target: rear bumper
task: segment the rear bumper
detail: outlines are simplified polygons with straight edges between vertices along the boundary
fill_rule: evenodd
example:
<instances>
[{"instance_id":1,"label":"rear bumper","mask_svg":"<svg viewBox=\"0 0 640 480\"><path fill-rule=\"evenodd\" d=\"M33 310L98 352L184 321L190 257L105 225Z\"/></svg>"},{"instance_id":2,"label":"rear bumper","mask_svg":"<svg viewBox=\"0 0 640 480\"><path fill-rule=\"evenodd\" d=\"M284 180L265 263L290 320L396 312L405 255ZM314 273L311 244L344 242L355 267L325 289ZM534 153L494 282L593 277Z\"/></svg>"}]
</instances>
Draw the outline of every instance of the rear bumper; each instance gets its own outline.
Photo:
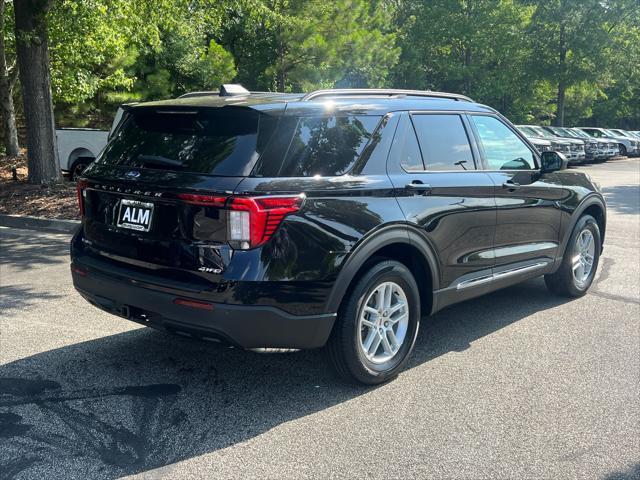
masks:
<instances>
[{"instance_id":1,"label":"rear bumper","mask_svg":"<svg viewBox=\"0 0 640 480\"><path fill-rule=\"evenodd\" d=\"M216 339L245 348L259 348L264 347L309 349L323 346L328 339L337 314L294 315L272 306L249 306L214 303L203 304L201 299L196 300L205 308L176 304L175 299L192 300L177 292L158 291L121 279L116 279L75 262L71 265L74 288L90 303L108 312L151 327L199 337Z\"/></svg>"}]
</instances>

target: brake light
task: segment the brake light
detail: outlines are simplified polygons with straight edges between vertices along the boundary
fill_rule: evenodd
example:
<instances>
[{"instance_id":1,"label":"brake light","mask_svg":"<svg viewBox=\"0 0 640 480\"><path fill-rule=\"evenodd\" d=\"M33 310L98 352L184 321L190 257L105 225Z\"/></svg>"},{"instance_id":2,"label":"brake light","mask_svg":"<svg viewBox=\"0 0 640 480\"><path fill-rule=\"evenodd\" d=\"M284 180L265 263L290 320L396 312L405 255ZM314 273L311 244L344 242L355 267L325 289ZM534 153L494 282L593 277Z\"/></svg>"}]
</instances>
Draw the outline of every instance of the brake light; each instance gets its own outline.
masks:
<instances>
[{"instance_id":1,"label":"brake light","mask_svg":"<svg viewBox=\"0 0 640 480\"><path fill-rule=\"evenodd\" d=\"M231 247L242 249L251 249L266 243L272 236L287 214L299 211L306 197L302 194L295 196L261 197L230 197L227 207L229 211L228 222L228 239Z\"/></svg>"},{"instance_id":2,"label":"brake light","mask_svg":"<svg viewBox=\"0 0 640 480\"><path fill-rule=\"evenodd\" d=\"M224 209L228 211L227 220L227 238L229 243L233 248L245 250L258 247L269 240L283 220L286 215L298 211L306 198L304 194L293 196L245 197L229 197L184 193L176 196L187 204Z\"/></svg>"},{"instance_id":3,"label":"brake light","mask_svg":"<svg viewBox=\"0 0 640 480\"><path fill-rule=\"evenodd\" d=\"M80 216L84 216L84 197L86 193L85 190L88 186L87 180L79 179L76 183L77 197L80 214Z\"/></svg>"}]
</instances>

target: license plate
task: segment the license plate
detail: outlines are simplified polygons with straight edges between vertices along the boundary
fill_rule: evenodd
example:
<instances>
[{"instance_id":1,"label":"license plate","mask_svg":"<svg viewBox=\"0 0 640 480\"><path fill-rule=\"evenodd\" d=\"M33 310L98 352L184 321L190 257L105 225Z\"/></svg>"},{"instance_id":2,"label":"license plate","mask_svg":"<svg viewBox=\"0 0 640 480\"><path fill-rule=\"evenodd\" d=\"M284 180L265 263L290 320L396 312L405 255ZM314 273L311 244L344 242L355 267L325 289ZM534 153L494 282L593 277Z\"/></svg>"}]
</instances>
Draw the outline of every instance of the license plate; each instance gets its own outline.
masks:
<instances>
[{"instance_id":1,"label":"license plate","mask_svg":"<svg viewBox=\"0 0 640 480\"><path fill-rule=\"evenodd\" d=\"M153 214L154 204L132 200L122 199L120 202L117 225L119 227L139 231L146 232L150 231Z\"/></svg>"}]
</instances>

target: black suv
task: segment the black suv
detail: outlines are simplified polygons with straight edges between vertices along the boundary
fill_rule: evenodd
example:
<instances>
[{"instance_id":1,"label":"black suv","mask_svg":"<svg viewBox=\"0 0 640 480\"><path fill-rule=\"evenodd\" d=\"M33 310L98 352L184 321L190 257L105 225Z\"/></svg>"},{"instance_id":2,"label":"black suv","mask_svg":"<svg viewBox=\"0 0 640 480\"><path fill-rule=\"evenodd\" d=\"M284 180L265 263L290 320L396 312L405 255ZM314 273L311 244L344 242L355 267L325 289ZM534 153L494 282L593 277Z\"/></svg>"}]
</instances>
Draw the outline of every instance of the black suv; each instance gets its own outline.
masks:
<instances>
[{"instance_id":1,"label":"black suv","mask_svg":"<svg viewBox=\"0 0 640 480\"><path fill-rule=\"evenodd\" d=\"M500 114L463 96L445 93L399 90L322 90L307 94L252 93L229 87L217 93L196 93L174 100L131 105L100 157L84 173L77 186L83 225L71 242L71 268L75 287L92 305L142 324L200 338L222 340L244 348L308 349L326 345L329 359L341 375L370 385L398 375L412 351L422 316L482 294L543 274L550 291L570 297L584 295L593 281L604 240L606 208L598 187L585 174L567 170L562 154L538 151Z\"/></svg>"}]
</instances>

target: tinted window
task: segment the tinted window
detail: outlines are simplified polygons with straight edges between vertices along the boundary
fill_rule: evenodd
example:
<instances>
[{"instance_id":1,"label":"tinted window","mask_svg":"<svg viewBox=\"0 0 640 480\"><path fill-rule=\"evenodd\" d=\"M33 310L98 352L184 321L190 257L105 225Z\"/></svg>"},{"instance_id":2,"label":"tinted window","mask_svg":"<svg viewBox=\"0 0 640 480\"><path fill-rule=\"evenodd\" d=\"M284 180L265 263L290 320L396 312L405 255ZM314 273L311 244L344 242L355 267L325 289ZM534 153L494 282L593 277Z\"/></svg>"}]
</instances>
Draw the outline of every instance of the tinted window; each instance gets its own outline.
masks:
<instances>
[{"instance_id":1,"label":"tinted window","mask_svg":"<svg viewBox=\"0 0 640 480\"><path fill-rule=\"evenodd\" d=\"M400 164L405 171L424 171L424 166L420 149L415 133L414 128L409 124L404 130L404 137L402 140L402 150L400 156Z\"/></svg>"},{"instance_id":2,"label":"tinted window","mask_svg":"<svg viewBox=\"0 0 640 480\"><path fill-rule=\"evenodd\" d=\"M473 158L469 142L461 117L457 115L413 115L412 118L420 146L426 170L471 170L475 169Z\"/></svg>"},{"instance_id":3,"label":"tinted window","mask_svg":"<svg viewBox=\"0 0 640 480\"><path fill-rule=\"evenodd\" d=\"M535 162L533 153L525 143L508 127L501 121L494 117L486 116L472 116L473 121L477 129L480 140L481 146L484 152L490 170L508 170L535 169Z\"/></svg>"},{"instance_id":4,"label":"tinted window","mask_svg":"<svg viewBox=\"0 0 640 480\"><path fill-rule=\"evenodd\" d=\"M349 171L361 154L372 135L380 119L379 116L335 116L333 117L289 117L284 119L279 128L273 146L256 167L254 174L260 176L308 177L317 175L326 176L340 175ZM284 153L281 149L284 138L288 148Z\"/></svg>"},{"instance_id":5,"label":"tinted window","mask_svg":"<svg viewBox=\"0 0 640 480\"><path fill-rule=\"evenodd\" d=\"M224 111L202 111L166 112L151 110L134 111L126 120L106 148L99 161L106 164L121 165L137 168L147 168L230 176L246 175L250 172L259 154L260 150L273 131L275 120L251 110L224 109Z\"/></svg>"}]
</instances>

